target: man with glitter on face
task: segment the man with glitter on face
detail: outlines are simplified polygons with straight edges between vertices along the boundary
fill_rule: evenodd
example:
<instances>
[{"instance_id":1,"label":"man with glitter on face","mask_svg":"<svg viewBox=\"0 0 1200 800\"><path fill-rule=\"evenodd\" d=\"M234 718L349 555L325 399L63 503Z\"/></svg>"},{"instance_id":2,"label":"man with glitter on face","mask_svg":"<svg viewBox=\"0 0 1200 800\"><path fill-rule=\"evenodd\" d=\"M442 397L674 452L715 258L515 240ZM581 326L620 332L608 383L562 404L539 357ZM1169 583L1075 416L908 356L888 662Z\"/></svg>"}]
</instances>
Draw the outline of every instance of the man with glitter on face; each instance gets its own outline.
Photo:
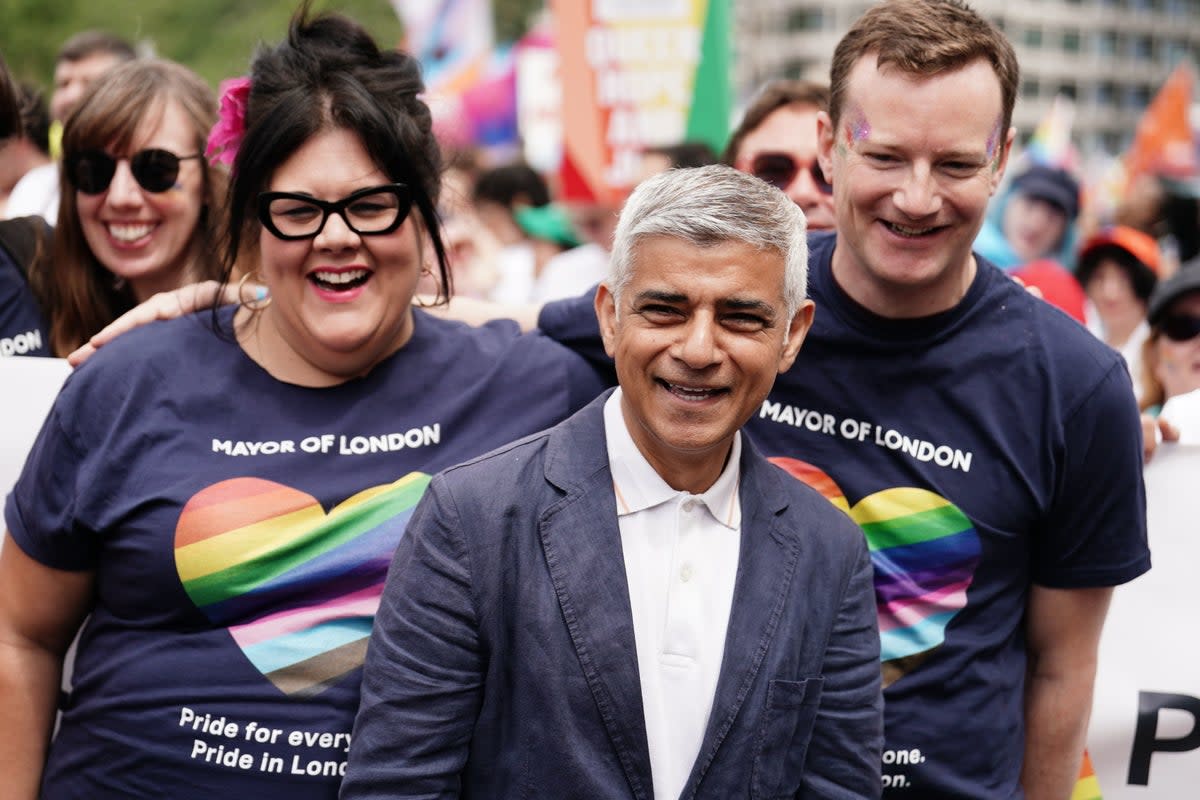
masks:
<instances>
[{"instance_id":1,"label":"man with glitter on face","mask_svg":"<svg viewBox=\"0 0 1200 800\"><path fill-rule=\"evenodd\" d=\"M840 41L832 61L830 110L818 116L821 166L833 185L838 233L813 243L811 295L819 308L803 361L781 377L750 431L777 462L801 479L821 486L863 526L873 550L883 652L885 693L884 797L957 798L1065 798L1070 795L1084 747L1099 637L1112 588L1148 570L1139 426L1129 380L1120 358L970 251L991 197L1002 180L1013 138L1011 115L1018 83L1017 59L1004 35L959 0L891 0L870 9Z\"/></svg>"},{"instance_id":2,"label":"man with glitter on face","mask_svg":"<svg viewBox=\"0 0 1200 800\"><path fill-rule=\"evenodd\" d=\"M840 41L833 59L830 109L818 115L820 166L832 185L837 231L810 239L810 291L817 313L801 359L782 375L746 431L762 450L796 478L812 484L861 524L872 548L878 601L885 689L884 797L929 799L1069 798L1083 753L1101 630L1112 589L1149 569L1139 423L1130 382L1120 358L1076 323L1034 297L970 249L1007 165L1019 74L1014 52L1002 33L959 0L889 0L869 9ZM538 325L553 336L584 350L586 313L565 301L544 307Z\"/></svg>"}]
</instances>

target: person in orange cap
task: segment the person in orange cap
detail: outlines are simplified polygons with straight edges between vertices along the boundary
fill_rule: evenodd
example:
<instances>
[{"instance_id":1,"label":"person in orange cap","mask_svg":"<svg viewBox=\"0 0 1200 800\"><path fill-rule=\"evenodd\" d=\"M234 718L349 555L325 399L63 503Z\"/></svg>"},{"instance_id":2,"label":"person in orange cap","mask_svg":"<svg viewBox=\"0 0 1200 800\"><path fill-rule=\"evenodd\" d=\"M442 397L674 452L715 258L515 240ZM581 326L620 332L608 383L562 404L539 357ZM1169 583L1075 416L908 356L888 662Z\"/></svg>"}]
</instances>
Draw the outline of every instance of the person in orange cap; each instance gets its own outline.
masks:
<instances>
[{"instance_id":1,"label":"person in orange cap","mask_svg":"<svg viewBox=\"0 0 1200 800\"><path fill-rule=\"evenodd\" d=\"M1161 266L1161 255L1158 245L1152 237L1132 227L1117 225L1102 229L1084 243L1078 259L1077 276L1088 297L1088 326L1097 336L1122 354L1133 376L1141 373L1142 349L1149 332L1147 321L1147 303L1157 283Z\"/></svg>"}]
</instances>

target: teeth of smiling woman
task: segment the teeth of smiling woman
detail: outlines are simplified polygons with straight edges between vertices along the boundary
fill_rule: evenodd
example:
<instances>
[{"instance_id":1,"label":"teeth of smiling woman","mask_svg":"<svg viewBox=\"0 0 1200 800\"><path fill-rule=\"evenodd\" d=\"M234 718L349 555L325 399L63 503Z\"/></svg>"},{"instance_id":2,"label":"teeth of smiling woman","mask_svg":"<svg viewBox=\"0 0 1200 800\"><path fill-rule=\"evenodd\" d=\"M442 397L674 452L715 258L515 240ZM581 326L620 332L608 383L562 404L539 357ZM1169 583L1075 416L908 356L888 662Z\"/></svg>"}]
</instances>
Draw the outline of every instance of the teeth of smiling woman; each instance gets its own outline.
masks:
<instances>
[{"instance_id":1,"label":"teeth of smiling woman","mask_svg":"<svg viewBox=\"0 0 1200 800\"><path fill-rule=\"evenodd\" d=\"M319 282L337 285L344 284L348 284L363 279L367 274L367 270L353 270L342 272L333 272L319 271L313 274Z\"/></svg>"},{"instance_id":2,"label":"teeth of smiling woman","mask_svg":"<svg viewBox=\"0 0 1200 800\"><path fill-rule=\"evenodd\" d=\"M135 241L149 234L154 228L153 224L110 224L108 228L111 235L120 241L129 242Z\"/></svg>"}]
</instances>

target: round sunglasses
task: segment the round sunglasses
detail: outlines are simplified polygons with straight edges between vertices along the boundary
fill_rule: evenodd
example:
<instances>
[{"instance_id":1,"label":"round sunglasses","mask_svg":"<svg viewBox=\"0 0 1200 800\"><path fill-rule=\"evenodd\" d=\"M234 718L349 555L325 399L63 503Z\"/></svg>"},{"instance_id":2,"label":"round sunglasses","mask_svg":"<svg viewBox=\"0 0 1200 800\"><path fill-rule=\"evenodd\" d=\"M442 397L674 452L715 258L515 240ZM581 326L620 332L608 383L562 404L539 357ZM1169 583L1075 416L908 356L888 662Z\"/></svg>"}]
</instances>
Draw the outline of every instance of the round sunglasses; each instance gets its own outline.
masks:
<instances>
[{"instance_id":1,"label":"round sunglasses","mask_svg":"<svg viewBox=\"0 0 1200 800\"><path fill-rule=\"evenodd\" d=\"M321 232L331 214L338 214L350 229L360 235L381 235L393 232L401 225L411 211L413 202L408 186L398 183L363 188L337 201L329 202L320 200L309 195L289 192L263 192L258 197L258 217L263 226L277 238L288 241L314 238Z\"/></svg>"},{"instance_id":2,"label":"round sunglasses","mask_svg":"<svg viewBox=\"0 0 1200 800\"><path fill-rule=\"evenodd\" d=\"M832 194L833 186L826 180L818 162L814 159L803 165L787 153L770 152L757 154L751 162L749 173L784 191L795 179L801 169L807 169L816 188L822 194Z\"/></svg>"},{"instance_id":3,"label":"round sunglasses","mask_svg":"<svg viewBox=\"0 0 1200 800\"><path fill-rule=\"evenodd\" d=\"M152 193L160 193L174 187L178 177L181 161L200 158L200 153L187 156L179 156L167 150L156 148L149 148L137 152L128 158L131 173L139 185L145 190ZM109 188L119 160L100 150L84 150L70 155L66 160L67 178L77 191L90 195L100 194Z\"/></svg>"},{"instance_id":4,"label":"round sunglasses","mask_svg":"<svg viewBox=\"0 0 1200 800\"><path fill-rule=\"evenodd\" d=\"M1165 317L1161 325L1161 329L1164 335L1173 341L1180 342L1188 341L1200 334L1200 316L1185 314L1176 314Z\"/></svg>"}]
</instances>

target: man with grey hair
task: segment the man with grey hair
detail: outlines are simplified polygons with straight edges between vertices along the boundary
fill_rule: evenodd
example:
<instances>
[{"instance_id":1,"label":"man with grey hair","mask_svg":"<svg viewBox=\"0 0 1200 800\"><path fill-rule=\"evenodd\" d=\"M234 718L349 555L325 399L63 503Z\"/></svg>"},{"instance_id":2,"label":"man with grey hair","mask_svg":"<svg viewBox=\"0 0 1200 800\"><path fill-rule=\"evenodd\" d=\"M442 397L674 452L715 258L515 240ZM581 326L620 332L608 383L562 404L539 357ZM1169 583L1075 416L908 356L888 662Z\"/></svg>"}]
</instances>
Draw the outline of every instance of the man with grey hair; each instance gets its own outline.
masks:
<instances>
[{"instance_id":1,"label":"man with grey hair","mask_svg":"<svg viewBox=\"0 0 1200 800\"><path fill-rule=\"evenodd\" d=\"M738 431L795 358L812 320L813 304L805 298L804 216L785 196L753 177L718 166L666 172L643 183L629 198L618 225L610 280L599 289L595 306L620 385L559 425L436 476L416 509L393 562L371 639L342 798L470 797L705 798L789 797L878 798L882 734L878 636L869 557L860 530L821 496L769 464Z\"/></svg>"}]
</instances>

